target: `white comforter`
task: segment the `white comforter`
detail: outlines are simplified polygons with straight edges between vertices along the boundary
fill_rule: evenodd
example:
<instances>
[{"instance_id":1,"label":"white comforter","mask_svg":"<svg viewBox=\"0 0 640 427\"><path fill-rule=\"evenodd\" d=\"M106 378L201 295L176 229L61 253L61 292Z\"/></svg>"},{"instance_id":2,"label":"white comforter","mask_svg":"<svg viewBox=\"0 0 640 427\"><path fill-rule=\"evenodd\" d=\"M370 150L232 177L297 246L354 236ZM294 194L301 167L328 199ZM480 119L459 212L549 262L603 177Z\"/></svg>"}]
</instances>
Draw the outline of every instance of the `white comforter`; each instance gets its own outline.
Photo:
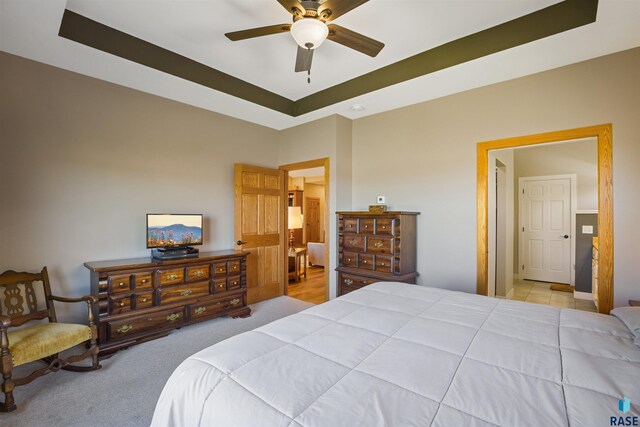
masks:
<instances>
[{"instance_id":1,"label":"white comforter","mask_svg":"<svg viewBox=\"0 0 640 427\"><path fill-rule=\"evenodd\" d=\"M627 327L614 317L568 309L556 308L399 283L379 283L216 344L188 358L173 373L161 394L151 426L449 426L610 426L610 417L637 416L640 412L640 354ZM625 396L632 401L631 411L624 414L618 410L618 400Z\"/></svg>"}]
</instances>

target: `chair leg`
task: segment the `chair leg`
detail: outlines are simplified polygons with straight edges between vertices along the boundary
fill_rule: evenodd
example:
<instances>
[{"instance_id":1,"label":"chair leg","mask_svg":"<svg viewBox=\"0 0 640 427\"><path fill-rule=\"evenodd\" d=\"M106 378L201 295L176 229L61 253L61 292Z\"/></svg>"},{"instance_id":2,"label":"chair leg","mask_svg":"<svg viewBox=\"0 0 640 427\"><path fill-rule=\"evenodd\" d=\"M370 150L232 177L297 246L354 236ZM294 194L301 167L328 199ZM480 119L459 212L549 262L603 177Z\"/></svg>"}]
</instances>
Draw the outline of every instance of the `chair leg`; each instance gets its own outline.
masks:
<instances>
[{"instance_id":1,"label":"chair leg","mask_svg":"<svg viewBox=\"0 0 640 427\"><path fill-rule=\"evenodd\" d=\"M14 399L13 395L14 383L12 379L11 372L3 373L3 382L1 388L5 396L4 402L0 402L0 412L11 412L17 409Z\"/></svg>"}]
</instances>

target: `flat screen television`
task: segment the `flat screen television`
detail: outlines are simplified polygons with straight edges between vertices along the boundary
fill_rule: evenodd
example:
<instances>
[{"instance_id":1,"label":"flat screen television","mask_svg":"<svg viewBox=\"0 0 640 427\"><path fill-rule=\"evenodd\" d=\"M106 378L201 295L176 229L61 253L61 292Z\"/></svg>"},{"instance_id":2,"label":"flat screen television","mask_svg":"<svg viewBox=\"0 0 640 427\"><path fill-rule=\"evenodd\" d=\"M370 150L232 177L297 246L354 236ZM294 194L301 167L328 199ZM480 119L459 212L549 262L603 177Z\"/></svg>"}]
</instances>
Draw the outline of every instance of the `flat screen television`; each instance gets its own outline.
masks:
<instances>
[{"instance_id":1,"label":"flat screen television","mask_svg":"<svg viewBox=\"0 0 640 427\"><path fill-rule=\"evenodd\" d=\"M203 244L202 230L203 220L202 214L147 214L147 248L170 248L190 246Z\"/></svg>"}]
</instances>

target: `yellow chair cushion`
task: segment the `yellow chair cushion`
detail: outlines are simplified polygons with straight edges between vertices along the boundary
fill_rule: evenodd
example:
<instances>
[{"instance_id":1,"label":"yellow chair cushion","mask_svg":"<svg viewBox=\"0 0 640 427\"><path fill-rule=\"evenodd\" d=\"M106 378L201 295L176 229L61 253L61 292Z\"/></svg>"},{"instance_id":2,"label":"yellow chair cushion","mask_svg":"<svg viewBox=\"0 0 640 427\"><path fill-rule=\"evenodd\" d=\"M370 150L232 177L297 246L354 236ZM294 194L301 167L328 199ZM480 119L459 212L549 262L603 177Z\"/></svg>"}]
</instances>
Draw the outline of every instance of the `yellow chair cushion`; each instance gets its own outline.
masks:
<instances>
[{"instance_id":1,"label":"yellow chair cushion","mask_svg":"<svg viewBox=\"0 0 640 427\"><path fill-rule=\"evenodd\" d=\"M13 331L8 331L9 351L11 353L13 366L18 366L25 363L41 359L72 347L85 341L91 339L91 330L87 325L56 323L43 323Z\"/></svg>"}]
</instances>

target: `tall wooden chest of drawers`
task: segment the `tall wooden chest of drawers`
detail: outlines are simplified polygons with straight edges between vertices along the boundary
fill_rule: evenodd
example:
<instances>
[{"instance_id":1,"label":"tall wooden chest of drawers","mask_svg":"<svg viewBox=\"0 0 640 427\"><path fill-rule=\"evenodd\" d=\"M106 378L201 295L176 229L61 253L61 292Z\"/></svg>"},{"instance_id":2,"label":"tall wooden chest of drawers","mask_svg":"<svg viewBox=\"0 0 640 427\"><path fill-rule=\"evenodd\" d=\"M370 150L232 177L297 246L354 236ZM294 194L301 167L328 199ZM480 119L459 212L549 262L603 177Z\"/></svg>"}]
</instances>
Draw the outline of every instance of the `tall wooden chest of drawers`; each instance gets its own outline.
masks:
<instances>
[{"instance_id":1,"label":"tall wooden chest of drawers","mask_svg":"<svg viewBox=\"0 0 640 427\"><path fill-rule=\"evenodd\" d=\"M416 267L417 262L416 251L417 212L394 212L381 213L361 212L337 212L338 246L338 296L342 295L372 283L380 281L396 281L408 283L414 283L417 276Z\"/></svg>"},{"instance_id":2,"label":"tall wooden chest of drawers","mask_svg":"<svg viewBox=\"0 0 640 427\"><path fill-rule=\"evenodd\" d=\"M115 261L89 262L84 264L91 272L91 293L100 300L93 308L98 328L100 355L104 356L126 347L166 335L175 328L220 316L245 317L252 313L246 302L246 257L249 252L235 251L220 251L201 254L196 258L162 261L146 258L128 259Z\"/></svg>"}]
</instances>

